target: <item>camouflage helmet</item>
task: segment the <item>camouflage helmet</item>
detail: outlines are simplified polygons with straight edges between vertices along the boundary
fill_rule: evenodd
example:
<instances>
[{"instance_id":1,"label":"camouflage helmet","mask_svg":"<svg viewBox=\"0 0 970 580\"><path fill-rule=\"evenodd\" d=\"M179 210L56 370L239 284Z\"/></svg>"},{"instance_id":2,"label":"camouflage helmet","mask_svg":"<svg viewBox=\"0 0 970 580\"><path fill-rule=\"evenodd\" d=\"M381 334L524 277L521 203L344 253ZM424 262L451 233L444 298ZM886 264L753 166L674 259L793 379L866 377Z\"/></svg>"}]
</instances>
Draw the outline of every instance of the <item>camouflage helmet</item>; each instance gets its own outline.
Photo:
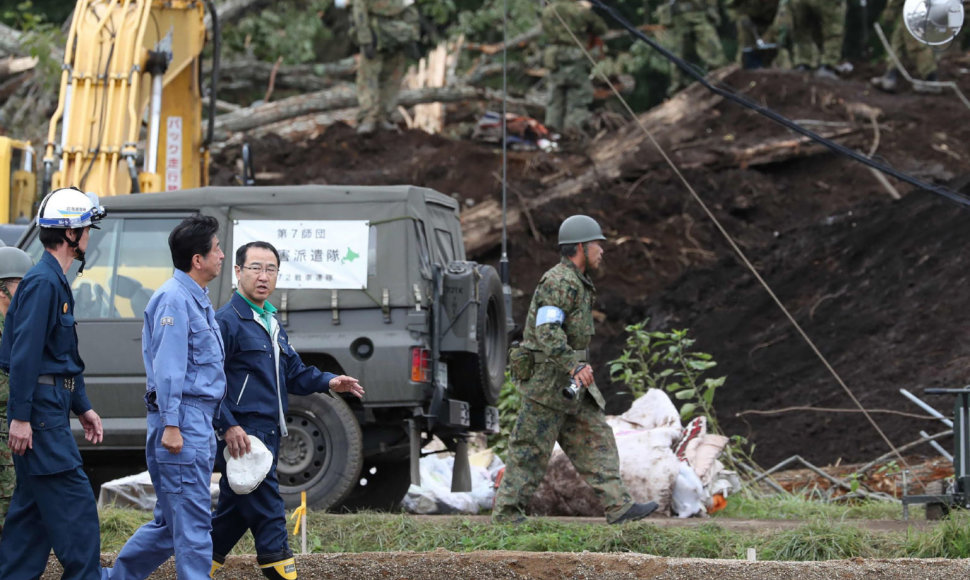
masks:
<instances>
[{"instance_id":1,"label":"camouflage helmet","mask_svg":"<svg viewBox=\"0 0 970 580\"><path fill-rule=\"evenodd\" d=\"M13 247L0 247L0 280L14 278L23 278L26 274L34 265L29 255L19 248Z\"/></svg>"},{"instance_id":2,"label":"camouflage helmet","mask_svg":"<svg viewBox=\"0 0 970 580\"><path fill-rule=\"evenodd\" d=\"M564 220L559 229L558 240L559 245L580 243L598 240L606 240L598 223L591 217L584 215L573 215Z\"/></svg>"}]
</instances>

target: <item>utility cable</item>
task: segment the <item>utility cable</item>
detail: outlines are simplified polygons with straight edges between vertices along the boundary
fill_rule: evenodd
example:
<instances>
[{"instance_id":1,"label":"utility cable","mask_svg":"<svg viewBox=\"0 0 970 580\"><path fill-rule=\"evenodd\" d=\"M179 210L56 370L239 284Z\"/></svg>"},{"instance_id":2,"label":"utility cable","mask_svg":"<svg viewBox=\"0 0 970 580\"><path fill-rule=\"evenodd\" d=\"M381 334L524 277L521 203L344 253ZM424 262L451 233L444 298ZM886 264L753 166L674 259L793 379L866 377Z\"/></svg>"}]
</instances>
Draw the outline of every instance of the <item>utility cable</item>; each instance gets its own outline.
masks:
<instances>
[{"instance_id":1,"label":"utility cable","mask_svg":"<svg viewBox=\"0 0 970 580\"><path fill-rule=\"evenodd\" d=\"M768 294L817 357L852 401L861 411L870 423L904 466L909 467L901 454L823 354L764 279L758 272L739 246L696 191L664 149L642 122L606 75L600 72L601 78L607 83L613 93L686 188L734 252ZM553 13L557 19L595 69L596 62L583 44L569 27L553 3ZM599 0L590 0L595 4L606 10L622 25L629 30L640 33ZM664 54L674 58L667 50L661 50ZM714 90L708 82L699 79L708 87Z\"/></svg>"},{"instance_id":2,"label":"utility cable","mask_svg":"<svg viewBox=\"0 0 970 580\"><path fill-rule=\"evenodd\" d=\"M834 152L857 161L895 178L945 198L960 205L970 207L970 198L948 188L929 183L870 158L842 145L821 136L767 107L762 106L740 95L726 87L713 84L691 64L678 57L638 29L601 0L590 0L591 3L602 10L632 35L660 53L684 72L714 93L754 111L797 133L810 138Z\"/></svg>"}]
</instances>

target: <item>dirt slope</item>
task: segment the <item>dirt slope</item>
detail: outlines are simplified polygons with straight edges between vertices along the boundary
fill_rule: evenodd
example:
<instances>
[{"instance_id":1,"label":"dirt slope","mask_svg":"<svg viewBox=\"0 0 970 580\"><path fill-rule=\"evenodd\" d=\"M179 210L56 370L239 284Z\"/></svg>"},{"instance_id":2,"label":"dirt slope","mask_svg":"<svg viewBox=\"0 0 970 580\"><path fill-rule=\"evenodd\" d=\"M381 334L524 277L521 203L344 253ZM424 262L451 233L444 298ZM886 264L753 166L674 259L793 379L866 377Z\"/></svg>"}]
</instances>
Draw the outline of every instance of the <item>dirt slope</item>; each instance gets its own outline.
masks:
<instances>
[{"instance_id":1,"label":"dirt slope","mask_svg":"<svg viewBox=\"0 0 970 580\"><path fill-rule=\"evenodd\" d=\"M666 129L677 159L692 167L685 175L865 406L919 412L896 392L901 386L917 392L928 386L962 386L970 375L970 298L964 290L968 270L963 255L970 239L969 212L921 191L895 201L863 166L829 153L800 155L782 162L746 167L710 154L726 147L754 146L790 135L784 128L731 102L721 101ZM555 236L560 220L574 213L587 213L602 221L612 241L606 253L606 272L598 279L600 323L594 347L598 382L613 394L604 364L621 352L624 326L649 316L655 328L690 327L701 350L713 353L728 381L716 400L723 427L757 443L756 458L766 465L797 453L816 463L869 460L889 448L859 414L788 413L772 416L736 415L747 410L772 410L795 405L851 408L851 401L737 260L703 213L653 151L616 140L633 134L630 128L594 140L586 151L553 154L513 152L509 161L509 207L518 207L580 177L601 175L608 155L626 155L617 172L596 181L581 195L557 199L530 208L534 231L524 221L511 231L509 243L517 319L521 323L534 282L556 259ZM738 71L724 81L753 100L822 130L836 126L855 128L842 142L868 152L877 138L876 156L897 168L959 189L970 172L970 113L955 97L883 94L870 91L864 71L843 82L828 82L785 71ZM409 131L399 135L359 138L350 127L335 124L320 136L295 144L273 137L256 143L257 173L263 183L421 184L454 195L468 206L499 198L500 151L487 145ZM914 439L919 429L936 429L932 422L878 413L874 416L895 445ZM231 183L239 148L228 148L215 159L216 183ZM946 60L943 71L970 90L965 57ZM500 257L498 247L491 247L473 258L493 263ZM620 413L630 402L622 396L611 396L609 411ZM873 108L880 112L878 137L866 117ZM947 397L929 399L947 413L952 403ZM905 195L910 186L896 184Z\"/></svg>"}]
</instances>

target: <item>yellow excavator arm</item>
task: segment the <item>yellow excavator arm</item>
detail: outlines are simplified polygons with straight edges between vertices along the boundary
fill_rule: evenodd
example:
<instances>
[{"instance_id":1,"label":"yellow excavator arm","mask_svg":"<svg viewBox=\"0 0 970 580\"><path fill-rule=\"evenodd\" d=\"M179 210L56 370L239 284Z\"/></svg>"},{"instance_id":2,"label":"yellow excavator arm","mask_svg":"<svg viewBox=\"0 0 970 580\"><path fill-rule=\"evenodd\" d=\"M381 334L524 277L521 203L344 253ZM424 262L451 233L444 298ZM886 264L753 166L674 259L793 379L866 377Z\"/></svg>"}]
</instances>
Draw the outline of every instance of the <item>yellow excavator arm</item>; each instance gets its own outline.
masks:
<instances>
[{"instance_id":1,"label":"yellow excavator arm","mask_svg":"<svg viewBox=\"0 0 970 580\"><path fill-rule=\"evenodd\" d=\"M33 207L36 191L36 178L34 166L34 150L29 142L15 140L5 137L0 137L0 199L5 200L9 203L0 203L0 223L27 223L33 214Z\"/></svg>"},{"instance_id":2,"label":"yellow excavator arm","mask_svg":"<svg viewBox=\"0 0 970 580\"><path fill-rule=\"evenodd\" d=\"M201 59L206 37L204 18L207 4L216 23L211 1L191 0L79 0L75 9L65 51L57 109L51 118L43 163L44 171L41 195L60 187L73 186L105 196L200 187L208 184L209 139L203 137Z\"/></svg>"}]
</instances>

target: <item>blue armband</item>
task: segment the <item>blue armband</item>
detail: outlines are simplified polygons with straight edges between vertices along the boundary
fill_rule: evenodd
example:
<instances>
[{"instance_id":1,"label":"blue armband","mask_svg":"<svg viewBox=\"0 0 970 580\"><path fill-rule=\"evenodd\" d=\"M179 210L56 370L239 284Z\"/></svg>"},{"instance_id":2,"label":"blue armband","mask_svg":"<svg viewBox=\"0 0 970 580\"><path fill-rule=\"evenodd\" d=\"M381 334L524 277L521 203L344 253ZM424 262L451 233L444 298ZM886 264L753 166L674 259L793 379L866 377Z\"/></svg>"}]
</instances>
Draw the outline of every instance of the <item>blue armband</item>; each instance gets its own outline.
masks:
<instances>
[{"instance_id":1,"label":"blue armband","mask_svg":"<svg viewBox=\"0 0 970 580\"><path fill-rule=\"evenodd\" d=\"M544 306L539 308L536 314L536 328L544 324L557 324L562 325L565 319L564 313L560 308L553 306Z\"/></svg>"}]
</instances>

